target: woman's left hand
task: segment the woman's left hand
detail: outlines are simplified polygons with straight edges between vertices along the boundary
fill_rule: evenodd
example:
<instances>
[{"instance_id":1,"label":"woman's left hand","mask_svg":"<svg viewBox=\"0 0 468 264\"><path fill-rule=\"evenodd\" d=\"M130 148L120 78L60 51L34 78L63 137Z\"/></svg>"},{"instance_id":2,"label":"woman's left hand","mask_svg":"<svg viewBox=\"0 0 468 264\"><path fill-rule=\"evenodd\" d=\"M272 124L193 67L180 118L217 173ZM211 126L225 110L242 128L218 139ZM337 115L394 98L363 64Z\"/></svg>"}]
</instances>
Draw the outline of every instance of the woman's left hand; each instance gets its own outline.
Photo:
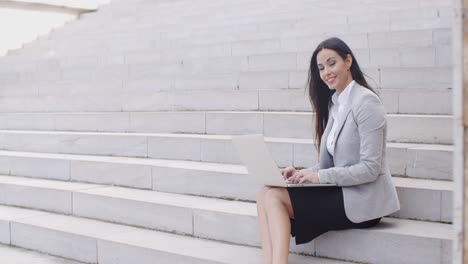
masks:
<instances>
[{"instance_id":1,"label":"woman's left hand","mask_svg":"<svg viewBox=\"0 0 468 264\"><path fill-rule=\"evenodd\" d=\"M306 181L309 181L313 183L320 183L320 181L317 172L310 171L306 170L298 170L289 178L288 179L290 183L302 183Z\"/></svg>"}]
</instances>

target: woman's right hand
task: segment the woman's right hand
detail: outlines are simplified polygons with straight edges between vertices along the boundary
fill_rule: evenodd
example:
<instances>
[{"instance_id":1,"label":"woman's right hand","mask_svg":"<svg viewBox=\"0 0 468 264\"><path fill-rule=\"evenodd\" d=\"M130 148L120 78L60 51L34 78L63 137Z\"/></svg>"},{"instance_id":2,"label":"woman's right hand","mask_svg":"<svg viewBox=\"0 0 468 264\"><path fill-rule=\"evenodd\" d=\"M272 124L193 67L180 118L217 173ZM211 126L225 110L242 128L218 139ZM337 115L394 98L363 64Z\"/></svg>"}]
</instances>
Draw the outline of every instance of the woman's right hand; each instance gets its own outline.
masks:
<instances>
[{"instance_id":1,"label":"woman's right hand","mask_svg":"<svg viewBox=\"0 0 468 264\"><path fill-rule=\"evenodd\" d=\"M287 167L283 169L280 169L280 171L284 179L286 180L290 177L294 175L296 173L296 169L293 167Z\"/></svg>"}]
</instances>

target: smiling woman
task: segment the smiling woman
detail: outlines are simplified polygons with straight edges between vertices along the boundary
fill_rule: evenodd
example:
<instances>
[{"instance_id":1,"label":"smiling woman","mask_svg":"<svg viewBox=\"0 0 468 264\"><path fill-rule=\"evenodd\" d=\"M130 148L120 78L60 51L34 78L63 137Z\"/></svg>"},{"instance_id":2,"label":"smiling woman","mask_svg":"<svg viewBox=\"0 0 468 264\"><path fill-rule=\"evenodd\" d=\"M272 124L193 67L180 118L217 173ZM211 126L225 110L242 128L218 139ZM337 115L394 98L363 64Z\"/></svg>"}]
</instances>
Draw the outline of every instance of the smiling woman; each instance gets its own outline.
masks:
<instances>
[{"instance_id":1,"label":"smiling woman","mask_svg":"<svg viewBox=\"0 0 468 264\"><path fill-rule=\"evenodd\" d=\"M316 114L315 128L316 132L316 141L319 147L321 143L320 137L323 133L329 117L330 100L335 92L339 95L353 80L363 87L368 89L375 94L375 92L367 82L362 71L351 50L343 41L337 38L330 38L319 45L313 54L311 59L309 75L309 96L315 110Z\"/></svg>"},{"instance_id":2,"label":"smiling woman","mask_svg":"<svg viewBox=\"0 0 468 264\"><path fill-rule=\"evenodd\" d=\"M287 263L290 234L295 238L297 244L306 243L329 231L356 228L367 228L378 224L381 218L400 210L399 202L386 161L386 119L385 110L379 98L368 84L350 48L339 38L330 38L319 44L311 58L309 74L309 95L315 114L316 145L319 150L319 164L312 168L300 170L289 167L282 170L283 176L293 183L301 183L305 181L336 184L336 187L294 188L270 187L265 186L257 192L257 210L264 263Z\"/></svg>"}]
</instances>

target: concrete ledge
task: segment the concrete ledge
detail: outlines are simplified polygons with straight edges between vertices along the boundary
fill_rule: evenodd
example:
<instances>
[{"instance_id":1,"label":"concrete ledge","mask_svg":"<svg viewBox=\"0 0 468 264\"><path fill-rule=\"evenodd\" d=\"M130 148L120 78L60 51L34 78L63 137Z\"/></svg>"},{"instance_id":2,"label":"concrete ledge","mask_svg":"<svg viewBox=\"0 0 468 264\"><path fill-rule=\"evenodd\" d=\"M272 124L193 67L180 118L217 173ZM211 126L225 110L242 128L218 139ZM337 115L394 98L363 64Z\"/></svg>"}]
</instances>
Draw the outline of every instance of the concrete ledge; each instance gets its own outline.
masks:
<instances>
[{"instance_id":1,"label":"concrete ledge","mask_svg":"<svg viewBox=\"0 0 468 264\"><path fill-rule=\"evenodd\" d=\"M245 258L256 263L260 256L260 250L256 248L234 245L165 233L69 216L50 214L11 221L11 232L13 245L91 263L130 263L125 261L131 259L140 263L152 263L156 254L160 259L166 259L171 263L176 260L193 263L239 263L239 258ZM303 252L314 255L319 255L356 261L374 263L378 260L387 263L449 263L450 259L449 253L452 233L450 225L428 223L407 220L385 219L378 226L368 229L330 232L316 239L315 245L309 243L303 247ZM330 263L325 260L302 256L291 255L292 263ZM360 247L364 242L367 246L365 253L361 250L344 250L354 246ZM388 247L406 254L389 254ZM5 207L0 207L0 210L9 210ZM97 254L99 250L99 261Z\"/></svg>"},{"instance_id":2,"label":"concrete ledge","mask_svg":"<svg viewBox=\"0 0 468 264\"><path fill-rule=\"evenodd\" d=\"M314 114L309 112L276 112L254 111L183 111L179 112L52 112L30 113L0 113L0 129L7 130L54 130L58 131L119 132L154 133L181 133L225 135L262 134L268 137L297 138L309 139L313 137L313 124ZM449 115L417 115L387 114L388 129L387 140L391 142L423 143L436 144L452 144L451 124L454 118Z\"/></svg>"},{"instance_id":3,"label":"concrete ledge","mask_svg":"<svg viewBox=\"0 0 468 264\"><path fill-rule=\"evenodd\" d=\"M155 259L163 263L172 263L176 262L187 263L239 263L239 258L245 258L245 263L256 262L260 260L260 250L257 248L235 245L160 232L75 217L52 214L40 216L11 220L12 245L19 247L35 250L88 263L112 264L137 263L145 264L154 263ZM290 254L290 263L301 264L306 263L343 264L348 262ZM0 217L3 211L9 211L13 208L0 206Z\"/></svg>"},{"instance_id":4,"label":"concrete ledge","mask_svg":"<svg viewBox=\"0 0 468 264\"><path fill-rule=\"evenodd\" d=\"M249 207L252 203L227 202L214 199L191 196L186 194L215 197L230 197L229 200L235 199L252 200L259 186L253 183L253 177L246 175L223 175L223 173L210 173L215 176L209 181L207 174L202 172L187 171L186 176L178 175L181 170L173 172L167 169L167 174L159 175L155 180L154 191L79 183L45 180L6 176L0 176L0 204L19 206L67 214L90 215L100 216L105 220L118 222L127 219L124 223L186 234L193 234L197 232L194 228L194 221L203 225L205 221L195 221L199 219L214 219L206 216L214 210L219 213L255 215L255 210ZM401 210L391 216L396 218L452 222L452 197L453 183L437 181L394 178L394 183L399 194ZM167 212L157 219L148 216L148 211L157 214L157 210ZM122 213L138 207L142 208L129 216ZM116 211L107 209L112 204ZM224 190L228 188L236 189L229 192ZM212 182L209 186L203 182ZM257 241L253 238L246 241Z\"/></svg>"},{"instance_id":5,"label":"concrete ledge","mask_svg":"<svg viewBox=\"0 0 468 264\"><path fill-rule=\"evenodd\" d=\"M15 151L70 154L114 156L197 161L233 164L241 164L238 156L230 140L232 136L226 135L170 134L146 133L115 133L91 132L29 131L0 130L0 150ZM453 146L445 145L405 143L397 143L387 142L387 159L392 175L419 178L445 180L452 180L452 167L450 166L452 158ZM270 151L278 166L309 167L315 165L318 160L315 147L312 139L280 138L265 138ZM135 187L145 185L143 178L147 172L129 166L120 166L119 170L133 170L135 177ZM67 169L59 166L68 166L63 162L51 161L52 165L44 167L58 167L55 174L50 169L47 173L49 178L60 178L56 173ZM88 177L102 178L96 175L106 169L105 165L96 171L97 167L87 171ZM27 166L19 166L20 171L14 171L22 176L21 172L30 169L34 163L31 159ZM44 170L44 168L34 166L37 171ZM136 178L140 178L143 182L137 183Z\"/></svg>"},{"instance_id":6,"label":"concrete ledge","mask_svg":"<svg viewBox=\"0 0 468 264\"><path fill-rule=\"evenodd\" d=\"M0 203L6 205L12 205L22 207L37 209L66 214L73 214L72 201L72 193L75 191L91 188L98 188L103 186L96 185L75 183L56 181L48 181L33 179L29 179L17 177L12 177L2 176L0 179Z\"/></svg>"},{"instance_id":7,"label":"concrete ledge","mask_svg":"<svg viewBox=\"0 0 468 264\"><path fill-rule=\"evenodd\" d=\"M10 246L0 245L0 254L2 257L2 262L7 263L23 263L46 264L85 264L83 263L65 259L52 256L32 251L18 248Z\"/></svg>"},{"instance_id":8,"label":"concrete ledge","mask_svg":"<svg viewBox=\"0 0 468 264\"><path fill-rule=\"evenodd\" d=\"M0 0L0 7L13 8L49 11L76 12L79 13L87 12L96 11L101 4L105 4L110 2L110 0L52 0Z\"/></svg>"}]
</instances>

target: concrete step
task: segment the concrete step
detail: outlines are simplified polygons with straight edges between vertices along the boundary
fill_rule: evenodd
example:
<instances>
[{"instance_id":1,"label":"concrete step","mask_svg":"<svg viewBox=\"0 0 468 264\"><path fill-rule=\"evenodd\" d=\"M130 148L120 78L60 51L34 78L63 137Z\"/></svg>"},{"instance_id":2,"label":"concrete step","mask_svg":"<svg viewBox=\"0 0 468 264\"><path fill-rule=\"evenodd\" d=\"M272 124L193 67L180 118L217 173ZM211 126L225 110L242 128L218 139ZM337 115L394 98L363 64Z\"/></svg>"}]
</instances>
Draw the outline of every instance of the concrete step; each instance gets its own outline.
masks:
<instances>
[{"instance_id":1,"label":"concrete step","mask_svg":"<svg viewBox=\"0 0 468 264\"><path fill-rule=\"evenodd\" d=\"M194 11L189 8L186 15L180 14L180 4L177 8L179 16L174 16L174 10L168 11L160 11L161 5L151 5L146 3L136 8L126 9L121 7L107 13L88 15L79 21L68 26L63 32L78 36L82 33L88 34L94 30L89 27L97 28L96 34L100 35L116 29L120 31L129 31L134 32L141 27L141 36L150 30L154 32L158 30L163 30L185 35L188 31L194 38L195 32L208 33L218 36L218 32L235 25L242 26L247 25L257 27L255 32L249 33L264 33L273 32L277 35L282 32L293 34L316 33L315 23L309 17L325 17L333 12L334 8L326 9L316 3L308 4L301 2L282 4L268 4L257 2L252 4L256 7L248 9L247 3L238 4L226 14L226 7L212 6L207 10L207 2ZM446 21L450 22L450 5L443 3L434 3L430 5L415 2L411 4L389 6L384 4L366 3L366 23L359 18L363 10L355 9L356 4L350 3L340 17L332 21L324 20L328 24L340 26L334 30L340 30L346 32L365 31L365 33L380 30L384 32L413 29L432 29L441 27L450 28ZM95 27L96 22L91 19L87 23L88 17L103 17L99 27ZM223 16L213 15L219 8L223 8ZM135 13L145 13L145 10L148 16L140 15L136 16ZM161 22L169 19L169 23L161 23ZM60 40L60 34L52 34L56 35ZM411 39L419 39L416 35ZM400 40L409 38L395 38ZM139 25L147 25L146 28ZM331 32L331 26L327 31ZM370 18L372 23L368 23ZM138 21L139 26L135 26ZM120 19L114 19L120 16ZM184 25L183 29L180 24Z\"/></svg>"},{"instance_id":2,"label":"concrete step","mask_svg":"<svg viewBox=\"0 0 468 264\"><path fill-rule=\"evenodd\" d=\"M221 112L215 111L195 111L191 112L62 112L40 113L0 113L0 130L37 130L125 132L164 133L181 133L227 135L252 134L263 134L268 137L305 138L313 138L313 114L309 112L270 112L254 111L250 112L228 111ZM416 115L388 114L387 119L387 140L391 142L401 142L435 144L452 144L452 116L444 115Z\"/></svg>"},{"instance_id":3,"label":"concrete step","mask_svg":"<svg viewBox=\"0 0 468 264\"><path fill-rule=\"evenodd\" d=\"M203 60L202 64L188 64L174 63L159 66L155 63L133 64L113 64L105 65L100 63L101 58L84 58L83 65L61 68L57 61L42 62L36 65L39 69L26 70L19 68L9 69L10 65L1 70L5 87L0 93L2 104L0 111L21 112L27 111L17 106L24 103L32 111L87 111L95 109L97 111L120 111L191 110L274 110L311 111L305 91L307 84L307 57L288 53L282 55L261 55L250 58L234 57L229 58L224 69L216 73L211 73L205 69L214 68L222 59ZM422 67L409 68L387 67L385 68L368 68L364 70L371 84L382 97L388 112L393 113L408 113L441 114L451 112L451 67ZM286 60L283 66L274 68L269 66L273 60ZM278 95L287 96L287 100L278 102ZM224 103L223 96L232 98L228 104ZM302 60L297 67L305 69L296 70L296 59ZM250 70L242 71L241 67L254 67ZM98 66L88 66L94 61ZM249 66L245 63L249 59Z\"/></svg>"},{"instance_id":4,"label":"concrete step","mask_svg":"<svg viewBox=\"0 0 468 264\"><path fill-rule=\"evenodd\" d=\"M97 100L102 101L104 106L93 108L102 109L116 108L120 110L135 109L175 109L222 110L231 107L230 110L282 109L293 110L310 109L306 93L308 72L305 66L300 70L296 70L296 55L260 55L250 61L253 68L247 72L235 69L241 61L231 60L224 69L216 73L197 68L215 67L217 58L204 65L186 66L192 68L186 71L180 62L161 66L146 63L135 65L117 64L101 65L94 67L84 65L55 69L26 72L21 73L15 70L3 72L5 87L0 93L6 106L2 107L3 111L15 111L14 100L28 100L34 103L32 109L70 109L77 108L82 111L95 105ZM391 68L370 68L364 69L370 83L382 97L389 112L439 114L450 111L452 67L401 68L393 67ZM285 93L290 99L298 102L297 106L289 105L284 102L275 107L274 94ZM138 97L144 97L155 99L165 98L164 103L159 107L147 99L137 105ZM423 99L433 102L435 97L440 95L440 102L433 107L424 106ZM233 96L232 102L224 106L218 101L221 96ZM280 66L268 66L274 59L286 61ZM308 63L306 57L298 57L304 65ZM198 96L191 100L187 99L189 93ZM79 98L76 103L71 100L75 97ZM407 102L414 100L414 106ZM192 69L201 73L193 73ZM111 94L116 98L108 98Z\"/></svg>"},{"instance_id":5,"label":"concrete step","mask_svg":"<svg viewBox=\"0 0 468 264\"><path fill-rule=\"evenodd\" d=\"M231 136L227 135L156 134L126 133L80 132L42 131L26 131L0 130L0 149L11 151L93 155L132 157L197 161L219 163L240 164L240 160L231 142ZM404 143L389 143L387 145L387 159L392 175L405 177L446 180L452 180L452 167L453 145L439 145ZM278 166L312 167L317 161L317 153L312 139L274 138L266 138L267 144Z\"/></svg>"},{"instance_id":6,"label":"concrete step","mask_svg":"<svg viewBox=\"0 0 468 264\"><path fill-rule=\"evenodd\" d=\"M91 24L107 25L111 30L115 30L120 24L123 30L128 30L129 26L124 24L139 22L144 25L148 23L153 23L156 29L163 28L176 31L203 30L214 29L224 26L261 23L289 21L301 27L302 22L311 22L310 16L315 16L319 19L323 19L327 15L339 13L342 16L333 21L324 21L324 25L332 25L337 23L354 25L363 23L361 19L352 16L352 14L358 15L365 14L362 9L358 9L354 6L357 1L349 1L349 8L345 7L339 12L324 8L318 4L291 2L290 6L285 5L272 7L272 5L258 2L245 3L234 6L227 4L222 6L210 7L205 3L197 7L189 8L187 4L183 4L190 12L184 12L179 9L180 13L174 16L175 10L165 10L160 6L152 6L148 4L144 6L133 6L139 14L131 16L129 9L126 14L117 14L110 12L103 12L99 15L92 15L83 16L79 24L71 28L74 33ZM397 29L402 28L422 28L442 26L446 24L445 20L449 13L444 10L450 9L450 5L426 7L408 5L395 5L392 10L384 10L383 5L377 6L366 2L366 10L370 20L379 26L371 28ZM411 18L417 22L416 25L403 25L403 21L407 22ZM115 26L109 23L112 18L122 18L116 19ZM191 22L185 29L180 24L185 22ZM224 12L222 16L217 14L221 8ZM91 31L95 32L103 31L98 28ZM377 16L380 11L381 17Z\"/></svg>"},{"instance_id":7,"label":"concrete step","mask_svg":"<svg viewBox=\"0 0 468 264\"><path fill-rule=\"evenodd\" d=\"M54 255L89 263L109 264L146 263L154 263L155 258L161 263L239 263L239 258L244 263L260 263L260 249L251 247L235 245L155 231L70 216L59 215L11 207L0 206L0 225L6 229L1 237L15 247L31 249ZM339 264L348 262L290 254L289 259L290 263L322 263ZM442 248L443 239L438 239L439 247ZM23 217L29 215L28 219Z\"/></svg>"},{"instance_id":8,"label":"concrete step","mask_svg":"<svg viewBox=\"0 0 468 264\"><path fill-rule=\"evenodd\" d=\"M193 75L200 75L215 76L230 73L248 73L280 71L293 72L299 71L303 76L309 71L311 54L317 43L325 38L321 36L312 38L301 44L296 40L281 39L256 41L232 42L219 43L210 45L191 45L189 50L187 47L158 50L153 47L143 47L139 41L135 50L124 50L124 48L111 51L106 43L89 46L92 42L88 39L81 47L77 42L72 49L69 44L65 45L65 49L55 45L50 48L57 54L52 57L48 55L43 56L39 54L39 58L34 60L35 67L28 72L24 72L24 66L19 67L12 66L24 62L31 62L31 56L27 54L21 56L7 57L1 60L5 74L18 75L17 81L57 80L88 81L112 76L124 80L133 80L152 72L164 76L182 78L187 78ZM365 35L351 36L352 40L351 44L361 47L354 49L355 56L363 69L364 73L370 75L382 88L446 88L453 63L449 55L451 51L450 44L444 44L440 46L432 45L432 31L430 37L422 47L400 47L368 48ZM406 77L400 80L391 80L395 71L410 72L405 75L417 75L428 80L413 79ZM68 76L76 72L82 72L80 76ZM114 66L103 67L103 61ZM121 43L125 47L130 47L131 43ZM15 84L14 80L10 80L7 84ZM379 72L376 79L373 72ZM13 70L18 67L18 72ZM128 41L126 35L124 41Z\"/></svg>"},{"instance_id":9,"label":"concrete step","mask_svg":"<svg viewBox=\"0 0 468 264\"><path fill-rule=\"evenodd\" d=\"M179 207L171 211L154 201L155 193L135 190L126 190L114 187L109 187L77 195L74 204L75 214L88 218L97 218L107 221L111 221L152 228L155 224L164 230L171 229L172 233L180 232L181 226L186 226L185 234L212 239L235 241L238 244L258 244L256 229L254 204L245 204L240 202L222 201L198 197L200 201L179 199L175 197L166 197L168 203L177 203ZM401 263L403 254L384 254L390 246L399 252L404 251L405 263L449 263L452 237L451 225L408 220L384 218L382 223L370 229L330 232L301 247L294 247L292 251L308 254L364 262L373 262L385 259L385 263ZM18 246L47 252L61 256L88 262L94 262L94 255L88 251L91 247L96 249L96 240L89 244L79 243L95 238L111 240L110 234L139 232L139 241L144 241L150 237L158 238L174 235L139 229L87 219L60 215L47 214L28 218L8 221L11 227L11 244ZM80 247L80 257L67 255L67 246L62 247L58 245L70 245L70 237L74 237L73 242L74 248ZM367 254L347 250L358 241L369 245ZM44 241L58 241L65 241L69 243L44 243ZM197 244L214 242L197 240ZM383 245L373 241L388 241ZM99 249L99 256L106 255ZM194 238L183 238L194 242ZM226 229L226 222L231 228ZM98 248L102 241L97 241ZM152 241L154 246L160 244Z\"/></svg>"},{"instance_id":10,"label":"concrete step","mask_svg":"<svg viewBox=\"0 0 468 264\"><path fill-rule=\"evenodd\" d=\"M145 47L137 40L134 52L117 48L120 41L123 48L133 46L128 41L129 36L123 36L123 42L116 39L112 41L115 52L110 49L107 43L85 39L81 47L78 42L65 44L54 43L51 47L52 51L46 50L43 57L39 51L33 50L37 64L32 71L24 73L24 66L11 66L15 64L23 65L25 61L31 64L31 56L27 54L21 56L7 57L0 61L6 69L13 67L23 72L16 82L45 80L86 81L104 79L110 75L125 80L141 79L142 74L152 70L151 74L175 76L177 80L194 74L198 75L202 73L215 78L216 73L240 73L277 71L300 72L304 76L309 67L311 53L316 44L325 37L317 36L307 39L282 39L220 43L208 45L191 45L189 50L185 47L168 49L160 51L152 47ZM355 53L365 73L371 76L380 87L388 88L413 88L445 88L450 87L451 69L452 62L449 55L451 51L449 39L450 35L427 31L424 36L419 36L418 40L425 40L419 46L410 41L406 44L398 41L395 47L386 46L382 48L369 46L366 34L345 36L345 40L349 39L352 46L357 46ZM393 79L395 74L405 74L411 76L418 75L422 78L404 78L399 82ZM116 65L112 67L102 67L102 61ZM406 32L405 38L416 33ZM14 86L14 79L7 83ZM47 55L53 51L54 56ZM225 66L215 67L220 64Z\"/></svg>"},{"instance_id":11,"label":"concrete step","mask_svg":"<svg viewBox=\"0 0 468 264\"><path fill-rule=\"evenodd\" d=\"M0 245L0 254L2 257L2 263L7 264L25 264L29 263L40 264L84 264L84 263L57 257L52 256L45 254L33 251L5 245Z\"/></svg>"},{"instance_id":12,"label":"concrete step","mask_svg":"<svg viewBox=\"0 0 468 264\"><path fill-rule=\"evenodd\" d=\"M311 52L317 45L321 41L328 37L336 36L344 40L353 50L358 49L370 48L375 49L392 49L404 47L406 48L449 47L451 43L451 34L450 29L439 29L415 30L392 32L354 33L338 32L334 33L317 31L308 33L306 32L285 32L281 34L272 32L247 32L228 35L222 32L211 32L211 34L192 34L189 39L185 38L168 38L159 40L158 43L163 43L169 41L172 47L185 47L193 45L208 45L219 44L225 42L231 42L233 47L242 43L251 44L250 48L254 48L254 45L266 47L265 44L269 43L268 49L275 48L274 43L272 47L272 42L280 41L280 46L282 51ZM380 54L374 52L372 61L374 63ZM396 63L387 59L386 62L381 64L386 65L390 62ZM417 37L411 39L410 35L416 35ZM83 38L92 39L91 35ZM384 58L380 57L382 63ZM78 42L83 41L78 38ZM392 59L395 59L394 54Z\"/></svg>"},{"instance_id":13,"label":"concrete step","mask_svg":"<svg viewBox=\"0 0 468 264\"><path fill-rule=\"evenodd\" d=\"M294 32L288 31L283 33L279 32L259 32L253 24L231 27L221 26L217 29L213 29L205 32L194 32L193 30L188 33L180 32L171 34L181 34L172 36L162 32L161 35L144 35L148 31L155 31L154 24L149 24L144 28L132 24L127 31L122 31L122 26L119 26L119 32L114 32L108 28L104 28L103 32L99 32L93 35L89 31L78 32L74 35L67 38L60 37L53 33L50 38L26 45L26 52L35 50L40 51L52 46L58 51L65 50L73 51L73 47L82 46L93 47L102 51L109 43L119 46L130 43L145 42L151 42L152 52L162 49L171 49L175 47L184 48L211 45L231 42L233 54L245 54L249 55L254 51L261 51L260 47L267 47L263 52L282 51L306 51L311 52L319 42L328 36L337 36L344 39L353 49L360 49L364 48L398 50L402 51L412 48L442 47L451 42L450 35L450 26L443 28L432 28L417 30L406 29L408 30L390 31L386 30L369 33L338 32L323 32L319 29L307 32ZM114 47L109 47L108 52L116 51ZM309 26L314 22L309 21Z\"/></svg>"},{"instance_id":14,"label":"concrete step","mask_svg":"<svg viewBox=\"0 0 468 264\"><path fill-rule=\"evenodd\" d=\"M236 70L274 70L272 65L266 69L258 67L258 60L272 58L293 57L291 58L284 58L276 64L286 63L282 66L288 70L296 70L296 62L287 63L290 60L297 60L297 70L308 70L310 57L317 44L327 37L320 35L297 38L285 37L277 37L269 39L251 40L228 40L223 42L219 39L214 43L198 44L194 43L179 47L167 41L163 41L158 44L144 44L155 40L144 40L140 38L131 43L132 36L124 36L102 40L89 38L72 42L62 42L53 41L49 44L40 44L25 50L24 55L16 56L15 62L23 60L31 60L29 52L39 55L45 60L59 61L59 65L62 68L70 63L68 58L94 57L94 61L99 61L100 57L108 55L125 57L125 62L131 64L146 62L163 64L168 62L187 63L180 70L193 70L192 64L213 64L210 59L216 58L220 64L229 63L234 59L244 59L243 64L236 65ZM445 67L453 65L451 58L445 56L451 53L450 39L450 34L439 35L446 32L424 31L419 38L419 42L407 40L408 43L392 40L397 43L393 46L387 44L392 36L382 35L381 44L375 44L369 40L367 35L363 34L343 35L344 40L348 42L361 66L365 68L406 67L410 68L437 67ZM416 34L416 32L409 31L401 38ZM47 55L51 49L54 53L54 56ZM220 70L211 66L210 71ZM113 48L108 47L109 43L114 43ZM3 59L5 63L11 59ZM77 64L80 60L71 62ZM113 61L117 61L114 57ZM199 70L207 70L203 68Z\"/></svg>"},{"instance_id":15,"label":"concrete step","mask_svg":"<svg viewBox=\"0 0 468 264\"><path fill-rule=\"evenodd\" d=\"M416 113L423 114L429 114L438 115L436 114L448 115L452 115L452 93L451 89L444 90L440 89L377 89L376 91L382 100L387 113L416 114Z\"/></svg>"},{"instance_id":16,"label":"concrete step","mask_svg":"<svg viewBox=\"0 0 468 264\"><path fill-rule=\"evenodd\" d=\"M52 154L9 152L0 152L0 161L4 164L1 173L14 176L23 176L27 178L12 178L5 176L4 185L19 184L23 181L32 184L39 184L37 188L41 188L47 184L48 180L33 180L29 178L41 178L64 181L86 182L96 184L113 185L174 193L187 194L255 201L255 192L260 186L256 181L254 177L248 174L243 166L212 163L166 160L146 159L115 157L81 156L62 154ZM424 220L448 222L452 221L452 197L453 183L448 181L441 181L394 177L394 183L399 193L402 210L394 217ZM52 188L58 189L60 194L64 196L53 208L59 208L71 198L72 191L89 188L98 188L99 186L61 182L54 182ZM70 209L65 207L63 213L69 213ZM232 189L232 185L240 187ZM10 199L26 199L13 197ZM41 199L36 199L42 205Z\"/></svg>"},{"instance_id":17,"label":"concrete step","mask_svg":"<svg viewBox=\"0 0 468 264\"><path fill-rule=\"evenodd\" d=\"M332 21L323 19L327 15L337 14L332 9L324 9L322 5L302 3L296 4L291 2L291 6L284 5L275 9L270 4L258 3L245 4L229 8L227 6L207 8L206 3L202 4L203 10L194 7L193 13L173 15L174 10L161 10L157 7L148 9L148 5L138 8L138 16L126 16L124 21L127 25L117 21L113 24L109 22L116 16L105 15L91 19L83 18L79 26L71 29L72 33L80 33L87 26L98 23L109 28L110 30L114 30L121 26L121 30L130 30L128 25L138 22L142 24L150 23L157 29L161 28L175 32L189 32L189 30L196 32L214 30L235 25L276 23L276 27L280 30L291 29L306 29L306 23L318 30L323 30L323 28L315 27L310 18L315 17L323 21L322 25L330 29L355 32L383 30L420 29L443 27L449 27L450 21L450 6L445 5L441 6L425 7L413 2L413 4L397 5L387 8L383 5L375 5L366 2L366 13L361 9L356 9L356 3L350 2L349 6L345 7L341 6L340 16ZM360 16L366 14L370 23L366 24ZM221 8L226 16L212 15L218 13ZM92 30L97 33L103 30L99 29ZM185 23L186 29L180 26ZM260 31L266 27L259 27ZM341 4L346 6L347 2ZM338 25L342 27L331 27Z\"/></svg>"},{"instance_id":18,"label":"concrete step","mask_svg":"<svg viewBox=\"0 0 468 264\"><path fill-rule=\"evenodd\" d=\"M40 91L45 95L7 96L0 98L0 112L75 112L142 111L189 111L193 110L204 111L274 111L311 112L311 107L305 88L305 82L301 81L294 73L277 72L256 76L248 76L243 84L252 89L240 90L180 90L154 91L155 87L150 85L151 78L134 82L128 86L140 87L136 93L115 95L111 97L107 94L100 94L69 95L67 91L61 90L60 83L41 86ZM428 89L376 89L383 102L387 113L394 114L437 114L448 115L452 114L452 90ZM22 90L12 87L4 89L0 94L20 94ZM270 89L277 85L287 85L289 75L289 85L298 89ZM267 83L263 83L262 79L269 76L273 77ZM262 87L270 86L268 90L256 90ZM223 98L231 98L227 101ZM26 94L31 92L25 90Z\"/></svg>"},{"instance_id":19,"label":"concrete step","mask_svg":"<svg viewBox=\"0 0 468 264\"><path fill-rule=\"evenodd\" d=\"M341 37L350 42L352 49L367 48L416 48L439 46L441 35L446 42L450 42L450 26L451 8L429 9L398 11L397 15L406 17L394 18L408 27L397 26L392 29L389 21L385 21L383 26L378 21L369 21L372 17L366 13L366 20L359 19L353 11L350 23L344 15L339 20L334 20L330 26L340 26L334 30L330 29L325 32L316 26L315 21L309 18L319 19L327 15L322 14L313 16L309 11L306 15L307 19L297 18L286 20L279 20L261 10L271 22L262 22L258 15L252 21L252 15L241 19L241 24L231 25L220 22L208 21L209 25L205 29L187 28L191 25L199 27L198 21L178 21L170 25L159 25L154 21L142 22L130 22L123 19L121 25L112 18L104 25L100 27L95 27L95 22L86 23L86 20L78 21L53 34L47 39L27 45L23 53L30 51L37 55L41 48L37 49L32 48L42 46L42 50L48 46L54 46L54 55L60 54L60 50L67 49L69 53L74 51L77 46L84 45L88 47L92 45L97 49L117 52L116 47L125 46L129 49L138 47L145 48L141 44L151 47L153 52L161 48L180 47L185 48L200 44L207 45L224 42L233 42L233 53L240 48L245 49L253 45L236 45L246 40L273 41L281 40L282 50L303 51L311 51L316 45L318 41L332 35ZM354 46L354 38L347 38L353 35L363 39L366 45ZM373 16L374 20L378 20L385 16L380 12ZM414 16L419 13L426 17L420 21ZM444 27L435 25L441 18L444 22ZM74 30L75 25L82 25L78 30ZM285 16L291 16L291 12L285 12ZM99 29L93 33L91 27ZM83 49L81 53L89 52ZM153 34L146 34L149 30ZM326 27L322 22L321 26Z\"/></svg>"},{"instance_id":20,"label":"concrete step","mask_svg":"<svg viewBox=\"0 0 468 264\"><path fill-rule=\"evenodd\" d=\"M134 53L147 54L152 59L155 54L181 52L195 56L191 49L209 49L214 46L229 45L231 50L230 55L235 56L241 55L246 56L280 52L307 52L311 54L316 45L325 38L336 35L346 41L360 59L361 66L378 66L433 65L446 66L447 61L451 62L449 54L451 49L451 35L450 28L442 29L409 30L396 32L352 33L341 32L335 33L315 31L310 33L282 34L275 32L258 32L250 24L243 27L243 32L230 32L234 30L239 31L239 28L223 28L217 32L210 32L206 34L196 34L192 33L188 36L173 38L163 37L145 34L135 34L135 26L127 33L117 33L102 32L95 36L91 35L77 35L66 38L52 38L30 43L16 57L23 57L30 60L30 56L24 55L32 54L36 55L43 54L45 59L85 55L93 52L94 57L110 54L114 57L123 53L130 57ZM145 29L139 29L143 32L149 30L155 31L152 25ZM411 59L415 56L420 56L417 61ZM50 52L54 52L54 56L50 57ZM367 49L370 54L364 54ZM182 59L187 60L188 56Z\"/></svg>"},{"instance_id":21,"label":"concrete step","mask_svg":"<svg viewBox=\"0 0 468 264\"><path fill-rule=\"evenodd\" d=\"M17 177L0 176L0 186L5 192L0 204L18 206L73 215L142 227L219 240L240 244L259 246L258 233L256 229L256 209L254 203L248 203L168 193L131 189L119 187L108 187L91 185L87 188L82 186L84 184L69 183L46 180L28 179ZM421 184L403 179L408 186L421 189L408 192L403 188L399 188L399 196L401 197L402 209L399 213L393 214L392 217L400 217L404 215L412 215L421 220L420 216L424 214L428 217L423 220L431 220L431 215L438 210L440 221L440 209L435 205L442 200L441 195L422 194L422 192L431 190L435 193L443 188L450 189L450 185L426 181ZM216 223L222 224L229 223L237 223L239 232L234 235L229 235L218 230ZM69 192L72 198L58 206L60 196L58 191ZM432 208L416 207L430 200ZM152 217L155 213L162 215L156 219ZM411 209L407 204L411 203L417 206ZM451 195L450 190L446 190L448 199ZM407 201L406 197L413 197L412 201ZM445 203L444 206L451 207L451 203ZM23 197L18 197L19 188ZM110 207L115 209L110 211L105 209Z\"/></svg>"}]
</instances>

